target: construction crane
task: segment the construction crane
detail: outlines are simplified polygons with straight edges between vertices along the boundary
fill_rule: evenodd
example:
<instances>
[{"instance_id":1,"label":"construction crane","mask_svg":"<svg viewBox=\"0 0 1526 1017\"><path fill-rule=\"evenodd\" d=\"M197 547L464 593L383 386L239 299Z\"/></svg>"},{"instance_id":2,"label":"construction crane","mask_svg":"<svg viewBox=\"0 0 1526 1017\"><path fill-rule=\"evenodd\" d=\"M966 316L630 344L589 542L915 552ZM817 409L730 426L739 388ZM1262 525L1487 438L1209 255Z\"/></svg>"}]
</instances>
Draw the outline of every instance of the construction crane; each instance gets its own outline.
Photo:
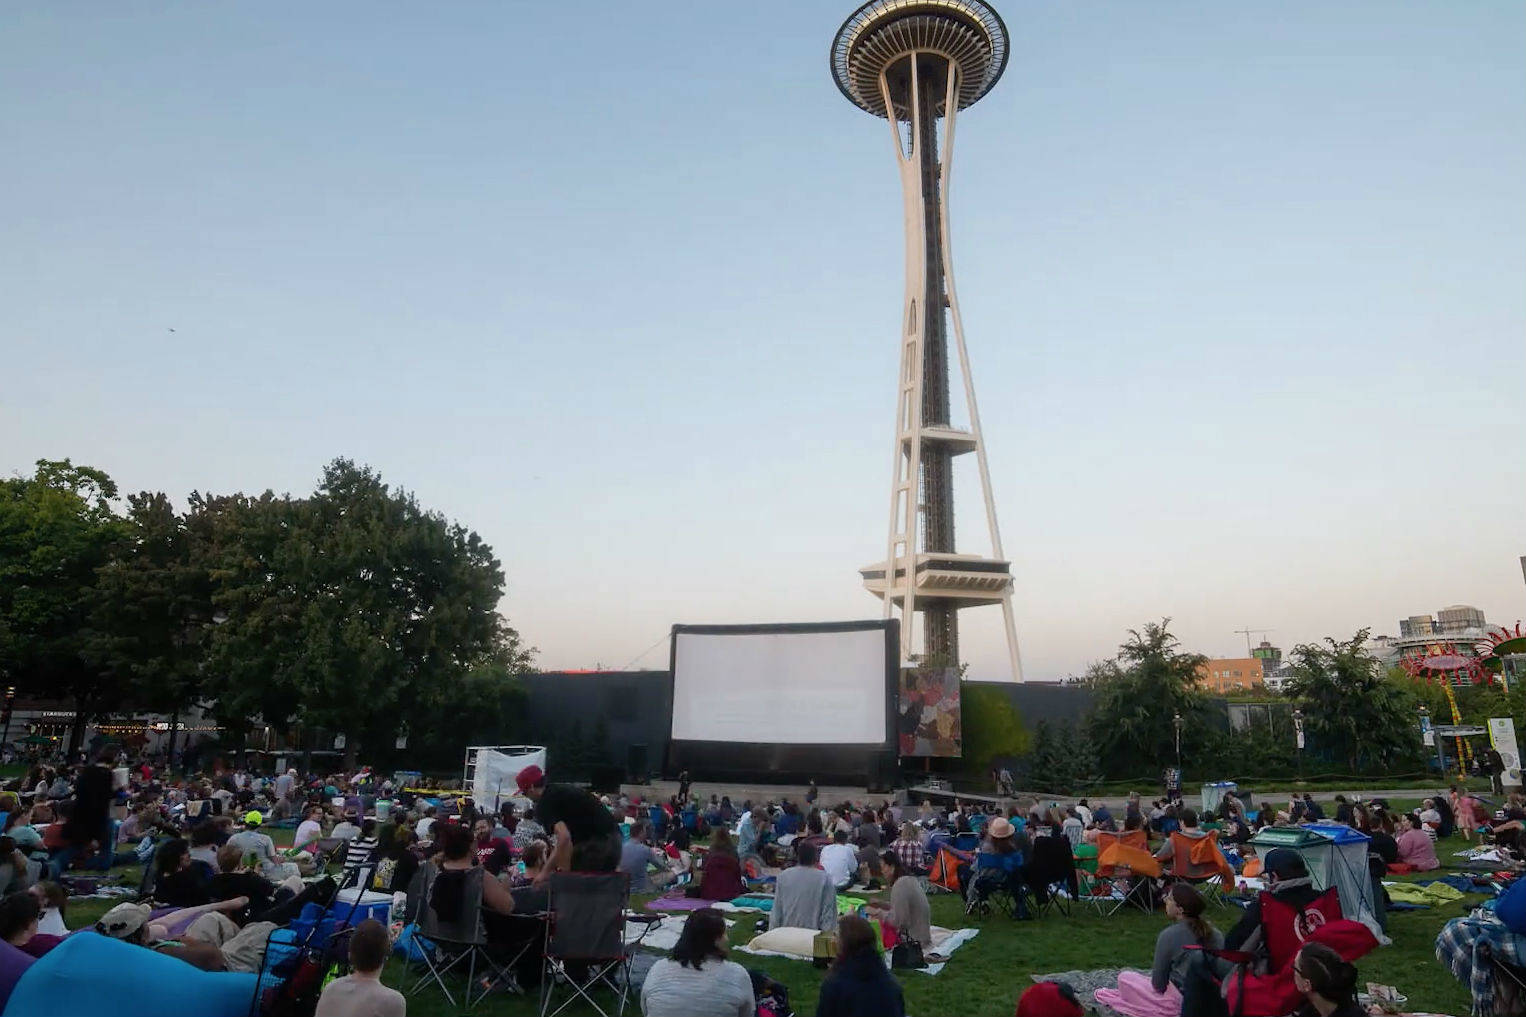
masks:
<instances>
[{"instance_id":1,"label":"construction crane","mask_svg":"<svg viewBox=\"0 0 1526 1017\"><path fill-rule=\"evenodd\" d=\"M1267 635L1276 630L1252 630L1248 629L1234 630L1236 634L1244 634L1246 638L1247 648L1247 656L1252 656L1251 635L1254 634Z\"/></svg>"}]
</instances>

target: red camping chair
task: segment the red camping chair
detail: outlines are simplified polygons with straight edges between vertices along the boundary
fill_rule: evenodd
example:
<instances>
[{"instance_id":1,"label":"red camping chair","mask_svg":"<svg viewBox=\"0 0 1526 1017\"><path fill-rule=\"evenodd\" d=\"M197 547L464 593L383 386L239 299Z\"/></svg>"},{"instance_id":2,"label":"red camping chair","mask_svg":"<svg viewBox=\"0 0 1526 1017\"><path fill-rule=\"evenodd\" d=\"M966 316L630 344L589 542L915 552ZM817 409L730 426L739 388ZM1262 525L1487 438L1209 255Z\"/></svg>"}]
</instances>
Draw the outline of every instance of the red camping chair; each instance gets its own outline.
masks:
<instances>
[{"instance_id":1,"label":"red camping chair","mask_svg":"<svg viewBox=\"0 0 1526 1017\"><path fill-rule=\"evenodd\" d=\"M1320 942L1334 949L1344 960L1352 963L1378 946L1375 935L1362 923L1343 919L1337 891L1332 887L1307 904L1299 908L1264 890L1259 896L1268 972L1258 975L1251 970L1255 955L1234 951L1212 951L1215 955L1239 965L1221 984L1228 1012L1236 1017L1277 1017L1295 1011L1304 1001L1295 986L1292 967L1300 947L1309 942Z\"/></svg>"}]
</instances>

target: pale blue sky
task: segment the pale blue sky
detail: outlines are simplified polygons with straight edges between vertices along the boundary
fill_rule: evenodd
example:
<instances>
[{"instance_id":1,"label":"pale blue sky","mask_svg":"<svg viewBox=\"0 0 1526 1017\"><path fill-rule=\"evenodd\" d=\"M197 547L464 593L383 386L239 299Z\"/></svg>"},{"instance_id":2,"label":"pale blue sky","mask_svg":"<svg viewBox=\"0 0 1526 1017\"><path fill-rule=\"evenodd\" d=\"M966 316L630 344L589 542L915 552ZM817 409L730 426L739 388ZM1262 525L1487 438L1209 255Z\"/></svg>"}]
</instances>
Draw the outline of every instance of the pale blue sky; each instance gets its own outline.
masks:
<instances>
[{"instance_id":1,"label":"pale blue sky","mask_svg":"<svg viewBox=\"0 0 1526 1017\"><path fill-rule=\"evenodd\" d=\"M329 457L352 455L484 534L510 575L504 610L551 667L623 666L679 623L875 617L855 569L883 555L901 278L900 200L887 129L840 97L825 65L828 41L852 3L509 3L11 4L0 26L0 348L0 472L63 455L108 469L125 488L309 491ZM952 217L958 279L1030 678L1057 678L1111 652L1126 628L1165 614L1192 648L1243 653L1242 625L1270 628L1281 646L1467 601L1501 621L1525 617L1526 489L1526 8L1517 2L997 3L1014 37L1006 78L959 122ZM977 678L1001 673L998 612L964 614L965 650ZM976 489L966 483L958 522L968 550L986 549Z\"/></svg>"}]
</instances>

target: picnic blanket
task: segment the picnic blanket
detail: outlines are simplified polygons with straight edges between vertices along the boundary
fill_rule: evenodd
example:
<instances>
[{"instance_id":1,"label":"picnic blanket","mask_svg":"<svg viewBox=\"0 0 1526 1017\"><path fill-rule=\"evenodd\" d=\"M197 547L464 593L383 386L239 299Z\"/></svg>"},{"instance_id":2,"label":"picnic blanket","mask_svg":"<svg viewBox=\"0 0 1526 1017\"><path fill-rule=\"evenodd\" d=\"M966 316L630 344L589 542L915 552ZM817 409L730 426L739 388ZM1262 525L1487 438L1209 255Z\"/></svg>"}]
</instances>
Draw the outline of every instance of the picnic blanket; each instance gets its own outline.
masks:
<instances>
[{"instance_id":1,"label":"picnic blanket","mask_svg":"<svg viewBox=\"0 0 1526 1017\"><path fill-rule=\"evenodd\" d=\"M1526 938L1513 933L1502 923L1490 918L1463 917L1448 922L1435 941L1435 955L1469 991L1472 997L1471 1017L1494 1017L1494 994L1495 982L1491 959L1517 967L1526 964Z\"/></svg>"},{"instance_id":2,"label":"picnic blanket","mask_svg":"<svg viewBox=\"0 0 1526 1017\"><path fill-rule=\"evenodd\" d=\"M1438 906L1454 902L1463 898L1463 893L1446 882L1437 881L1426 884L1399 882L1385 882L1384 885L1391 900L1398 903L1432 906Z\"/></svg>"},{"instance_id":3,"label":"picnic blanket","mask_svg":"<svg viewBox=\"0 0 1526 1017\"><path fill-rule=\"evenodd\" d=\"M1069 984L1075 991L1078 998L1087 1006L1094 1009L1104 1017L1115 1017L1117 1011L1094 999L1097 988L1108 989L1116 986L1119 975L1123 969L1115 968L1105 968L1086 971L1078 970L1031 975L1031 980L1035 983L1046 981L1053 981Z\"/></svg>"},{"instance_id":4,"label":"picnic blanket","mask_svg":"<svg viewBox=\"0 0 1526 1017\"><path fill-rule=\"evenodd\" d=\"M715 907L724 902L712 901L701 898L690 898L679 895L661 897L648 901L644 906L646 910L656 912L673 912L692 911L707 908Z\"/></svg>"},{"instance_id":5,"label":"picnic blanket","mask_svg":"<svg viewBox=\"0 0 1526 1017\"><path fill-rule=\"evenodd\" d=\"M954 930L933 926L931 930L932 934L932 944L924 947L925 954L934 954L942 956L945 960L929 964L922 969L912 969L928 975L935 976L941 972L948 962L947 958L958 948L976 937L980 930L973 928ZM809 956L762 949L753 949L750 944L737 947L739 951L759 956L773 956L796 960L809 961L813 959ZM884 962L888 968L892 960L888 950L884 955Z\"/></svg>"},{"instance_id":6,"label":"picnic blanket","mask_svg":"<svg viewBox=\"0 0 1526 1017\"><path fill-rule=\"evenodd\" d=\"M666 952L671 950L676 944L682 932L683 923L677 921L665 922L650 927L645 923L628 920L625 925L624 940L627 944L639 943L642 948ZM725 925L732 926L734 922L728 919Z\"/></svg>"}]
</instances>

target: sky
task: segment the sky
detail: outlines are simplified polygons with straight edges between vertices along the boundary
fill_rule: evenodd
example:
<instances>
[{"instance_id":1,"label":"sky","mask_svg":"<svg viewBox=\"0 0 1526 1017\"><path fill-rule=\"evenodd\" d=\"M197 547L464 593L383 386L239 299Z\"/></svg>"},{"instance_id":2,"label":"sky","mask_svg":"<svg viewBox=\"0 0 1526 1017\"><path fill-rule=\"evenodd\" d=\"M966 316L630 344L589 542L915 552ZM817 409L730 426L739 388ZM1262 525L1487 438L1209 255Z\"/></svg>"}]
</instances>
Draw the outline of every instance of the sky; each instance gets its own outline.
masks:
<instances>
[{"instance_id":1,"label":"sky","mask_svg":"<svg viewBox=\"0 0 1526 1017\"><path fill-rule=\"evenodd\" d=\"M828 42L852 5L822 2L121 4L83 1L8 7L0 42L0 392L0 474L27 473L34 459L67 457L108 470L125 490L309 492L332 457L359 459L493 544L508 574L503 610L548 668L665 666L671 624L876 618L856 569L884 557L902 276L900 187L886 127L844 101L827 72ZM1186 647L1214 655L1243 654L1246 627L1285 647L1467 602L1499 622L1526 617L1526 388L1526 6L1514 2L1166 3L995 0L1013 38L1005 78L960 117L950 199L954 262L1028 679L1054 681L1112 653L1128 629L1167 616ZM1005 677L999 610L961 614L971 678ZM974 468L960 461L960 550L989 550Z\"/></svg>"}]
</instances>

